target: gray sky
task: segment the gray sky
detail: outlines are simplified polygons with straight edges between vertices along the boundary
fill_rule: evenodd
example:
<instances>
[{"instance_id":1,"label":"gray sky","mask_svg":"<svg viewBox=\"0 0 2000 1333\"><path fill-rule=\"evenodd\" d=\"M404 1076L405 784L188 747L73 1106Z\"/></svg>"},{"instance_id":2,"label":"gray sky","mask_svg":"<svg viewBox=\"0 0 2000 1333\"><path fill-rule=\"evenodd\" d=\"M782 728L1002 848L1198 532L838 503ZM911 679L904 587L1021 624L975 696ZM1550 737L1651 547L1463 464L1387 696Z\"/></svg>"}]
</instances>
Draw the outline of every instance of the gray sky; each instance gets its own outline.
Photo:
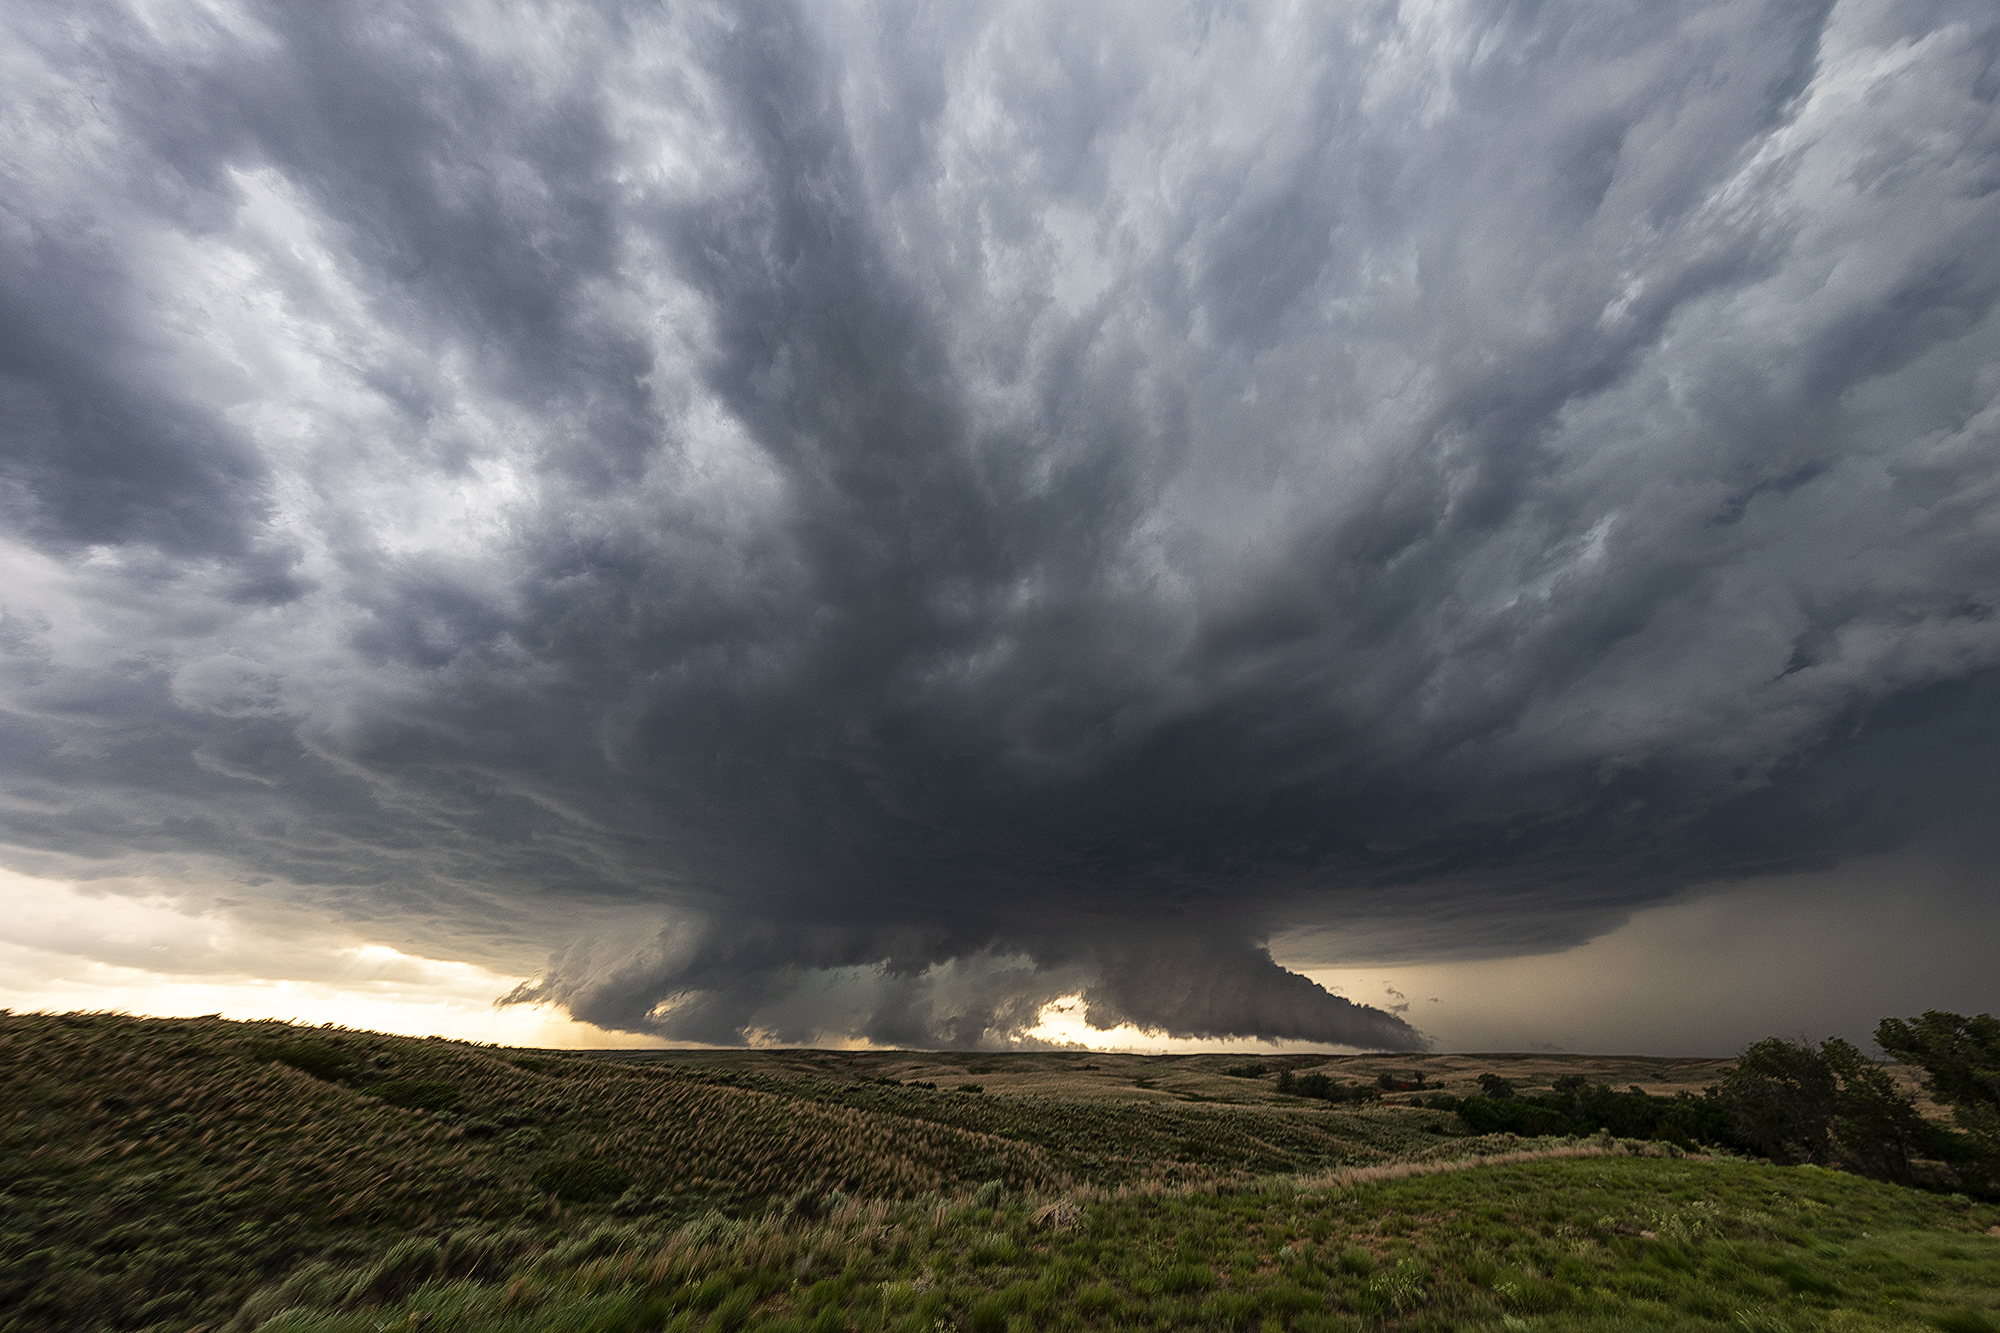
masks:
<instances>
[{"instance_id":1,"label":"gray sky","mask_svg":"<svg viewBox=\"0 0 2000 1333\"><path fill-rule=\"evenodd\" d=\"M1773 942L1685 1033L1690 1049L1783 1025L1852 1031L1854 1000L1992 1008L1986 962L1931 941L2000 933L1991 869L2000 802L2000 15L1987 3L1190 6L70 6L14 0L0 18L0 864L105 903L142 897L265 942L341 937L486 970L593 1025L678 1040L1008 1044L1065 996L1097 1027L1399 1048L1511 1030L1540 974L1650 940L1651 990L1622 964L1584 1041L1662 1044L1660 1001L1727 936L1658 926L1690 910ZM1484 1028L1327 980L1454 967ZM285 949L196 950L175 934L146 965L286 977ZM1860 992L1843 941L1866 935L1899 962ZM110 927L65 935L67 956L124 967Z\"/></svg>"}]
</instances>

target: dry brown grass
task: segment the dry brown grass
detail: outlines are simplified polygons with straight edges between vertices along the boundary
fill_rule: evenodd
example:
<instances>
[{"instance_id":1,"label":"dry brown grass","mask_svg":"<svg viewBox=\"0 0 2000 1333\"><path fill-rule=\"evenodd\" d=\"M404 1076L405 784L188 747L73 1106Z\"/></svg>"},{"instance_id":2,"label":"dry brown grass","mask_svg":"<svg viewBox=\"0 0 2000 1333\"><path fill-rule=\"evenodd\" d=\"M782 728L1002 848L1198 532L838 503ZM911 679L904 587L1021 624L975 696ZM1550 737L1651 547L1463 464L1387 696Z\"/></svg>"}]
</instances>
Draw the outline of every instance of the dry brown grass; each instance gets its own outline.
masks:
<instances>
[{"instance_id":1,"label":"dry brown grass","mask_svg":"<svg viewBox=\"0 0 2000 1333\"><path fill-rule=\"evenodd\" d=\"M691 1079L672 1068L562 1058L538 1059L448 1042L215 1019L141 1020L115 1016L0 1015L0 1137L20 1171L46 1176L141 1160L190 1171L218 1198L257 1198L269 1209L337 1222L425 1222L514 1215L547 1202L528 1182L536 1164L551 1155L587 1155L613 1161L643 1189L689 1194L776 1195L806 1187L899 1198L952 1187L967 1161L1017 1186L1053 1184L1064 1178L1040 1148L943 1124L889 1120L849 1108ZM272 1045L304 1041L350 1054L366 1077L446 1082L461 1093L460 1116L440 1117L383 1104L361 1088L325 1081L270 1059ZM465 1124L507 1115L524 1120L534 1141L467 1137Z\"/></svg>"},{"instance_id":2,"label":"dry brown grass","mask_svg":"<svg viewBox=\"0 0 2000 1333\"><path fill-rule=\"evenodd\" d=\"M1729 1059L1519 1053L1398 1055L1214 1054L1162 1056L1093 1052L828 1052L792 1050L591 1053L593 1057L624 1063L671 1063L712 1073L738 1073L790 1078L883 1078L935 1082L942 1088L977 1082L990 1094L1153 1104L1197 1100L1249 1105L1285 1104L1274 1088L1277 1070L1317 1071L1342 1082L1374 1085L1382 1075L1413 1084L1422 1073L1425 1091L1461 1096L1477 1091L1480 1074L1497 1072L1523 1092L1546 1091L1558 1078L1575 1075L1622 1090L1633 1085L1657 1096L1697 1090L1715 1083L1735 1062ZM1251 1063L1262 1063L1273 1071L1260 1081L1231 1077L1223 1070Z\"/></svg>"}]
</instances>

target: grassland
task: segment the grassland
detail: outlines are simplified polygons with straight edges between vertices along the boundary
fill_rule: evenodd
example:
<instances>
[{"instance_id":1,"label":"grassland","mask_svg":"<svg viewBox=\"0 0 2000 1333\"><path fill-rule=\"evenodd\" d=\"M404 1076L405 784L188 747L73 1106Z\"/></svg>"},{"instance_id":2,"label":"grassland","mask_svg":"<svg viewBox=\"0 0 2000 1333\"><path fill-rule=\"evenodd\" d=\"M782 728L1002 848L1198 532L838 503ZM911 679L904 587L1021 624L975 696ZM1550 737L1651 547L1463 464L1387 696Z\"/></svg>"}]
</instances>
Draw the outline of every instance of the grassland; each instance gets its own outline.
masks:
<instances>
[{"instance_id":1,"label":"grassland","mask_svg":"<svg viewBox=\"0 0 2000 1333\"><path fill-rule=\"evenodd\" d=\"M1686 1155L1654 1144L1512 1141L1468 1135L1454 1116L1397 1102L1335 1107L1277 1095L1273 1080L1230 1076L1227 1057L769 1052L583 1056L209 1019L0 1015L0 1331L59 1329L656 1329L971 1330L1154 1328L1935 1328L2000 1331L2000 1208L1839 1175ZM1453 1091L1495 1068L1524 1088L1576 1071L1670 1091L1718 1070L1689 1062L1384 1057L1318 1066L1338 1077Z\"/></svg>"}]
</instances>

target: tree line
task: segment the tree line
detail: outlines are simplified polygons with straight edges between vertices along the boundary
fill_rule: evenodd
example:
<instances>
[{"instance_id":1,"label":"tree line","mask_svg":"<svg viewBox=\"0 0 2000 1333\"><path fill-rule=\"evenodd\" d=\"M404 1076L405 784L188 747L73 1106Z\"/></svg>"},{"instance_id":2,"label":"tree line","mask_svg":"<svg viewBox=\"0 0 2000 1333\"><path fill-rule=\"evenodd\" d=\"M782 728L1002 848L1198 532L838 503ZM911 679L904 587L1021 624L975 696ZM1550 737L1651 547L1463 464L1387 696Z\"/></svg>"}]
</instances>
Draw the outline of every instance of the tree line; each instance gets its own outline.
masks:
<instances>
[{"instance_id":1,"label":"tree line","mask_svg":"<svg viewBox=\"0 0 2000 1333\"><path fill-rule=\"evenodd\" d=\"M1951 1110L1951 1124L1926 1119L1889 1073L1850 1043L1834 1037L1817 1045L1772 1037L1752 1044L1717 1085L1698 1095L1654 1096L1634 1087L1623 1093L1576 1075L1558 1079L1549 1093L1524 1095L1496 1073L1480 1076L1481 1093L1463 1098L1440 1095L1422 1099L1421 1105L1454 1112L1473 1132L1537 1135L1596 1133L1733 1149L1784 1164L1833 1167L1893 1183L1942 1186L2000 1198L2000 1021L1988 1013L1972 1017L1934 1010L1914 1019L1885 1019L1876 1027L1875 1042L1894 1060L1923 1070L1923 1089L1935 1103Z\"/></svg>"}]
</instances>

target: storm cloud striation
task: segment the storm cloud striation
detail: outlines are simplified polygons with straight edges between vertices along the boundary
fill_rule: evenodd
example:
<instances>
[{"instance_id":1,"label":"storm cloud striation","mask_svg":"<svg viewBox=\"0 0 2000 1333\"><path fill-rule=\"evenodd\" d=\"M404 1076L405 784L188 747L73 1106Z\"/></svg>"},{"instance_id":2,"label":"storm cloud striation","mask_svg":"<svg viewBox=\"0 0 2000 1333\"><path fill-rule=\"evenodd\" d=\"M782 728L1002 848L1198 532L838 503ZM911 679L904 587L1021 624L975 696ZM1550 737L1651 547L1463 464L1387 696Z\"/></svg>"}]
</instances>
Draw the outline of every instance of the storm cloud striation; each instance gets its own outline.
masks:
<instances>
[{"instance_id":1,"label":"storm cloud striation","mask_svg":"<svg viewBox=\"0 0 2000 1333\"><path fill-rule=\"evenodd\" d=\"M604 1026L690 1039L1007 1044L1055 997L1082 994L1094 1025L1395 1048L1423 1043L1404 1018L1334 996L1271 960L1279 931L1346 958L1516 955L1586 940L1689 885L1984 838L2000 806L1990 759L2000 734L2000 15L1975 3L1247 7L557 6L10 8L0 237L1 843L12 867L80 878L145 872L248 912L302 911L540 980L518 992Z\"/></svg>"}]
</instances>

